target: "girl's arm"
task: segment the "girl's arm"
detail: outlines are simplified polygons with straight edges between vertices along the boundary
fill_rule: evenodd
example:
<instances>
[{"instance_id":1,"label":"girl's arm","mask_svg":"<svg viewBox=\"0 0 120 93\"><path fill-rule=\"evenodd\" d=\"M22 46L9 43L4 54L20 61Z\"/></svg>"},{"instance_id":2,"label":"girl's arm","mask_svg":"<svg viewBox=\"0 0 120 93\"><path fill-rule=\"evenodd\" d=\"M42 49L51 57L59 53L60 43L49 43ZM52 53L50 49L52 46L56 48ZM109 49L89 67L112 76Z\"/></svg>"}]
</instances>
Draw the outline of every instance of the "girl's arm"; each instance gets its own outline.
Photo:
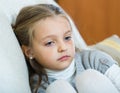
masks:
<instances>
[{"instance_id":1,"label":"girl's arm","mask_svg":"<svg viewBox=\"0 0 120 93\"><path fill-rule=\"evenodd\" d=\"M107 76L119 91L120 91L120 67L118 66L116 61L109 55L105 53L100 51L93 50L91 51L87 51L83 53L82 54L82 58L83 62L82 60L83 63L82 63L85 69L91 68L96 70L102 73Z\"/></svg>"},{"instance_id":2,"label":"girl's arm","mask_svg":"<svg viewBox=\"0 0 120 93\"><path fill-rule=\"evenodd\" d=\"M114 60L113 59L111 56L103 52L95 50L86 50L81 52L81 56L83 67L86 69L90 69L88 68L93 69L94 69L104 74L113 64L117 64L118 63Z\"/></svg>"}]
</instances>

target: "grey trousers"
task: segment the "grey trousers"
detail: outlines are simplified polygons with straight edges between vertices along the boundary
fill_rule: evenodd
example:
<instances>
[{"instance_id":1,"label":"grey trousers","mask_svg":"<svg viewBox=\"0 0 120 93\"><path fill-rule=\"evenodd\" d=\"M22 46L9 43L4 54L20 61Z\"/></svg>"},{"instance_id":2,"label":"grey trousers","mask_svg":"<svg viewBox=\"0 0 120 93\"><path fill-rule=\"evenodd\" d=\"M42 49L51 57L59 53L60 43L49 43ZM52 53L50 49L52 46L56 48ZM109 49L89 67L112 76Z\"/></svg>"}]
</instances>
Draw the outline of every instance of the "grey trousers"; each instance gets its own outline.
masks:
<instances>
[{"instance_id":1,"label":"grey trousers","mask_svg":"<svg viewBox=\"0 0 120 93\"><path fill-rule=\"evenodd\" d=\"M99 72L91 69L89 69L85 71L80 74L81 75L76 76L75 80L76 82L76 87L78 91L79 92L76 92L76 91L67 81L63 80L57 80L50 85L48 87L46 91L46 93L118 93L120 92L117 89L108 78Z\"/></svg>"}]
</instances>

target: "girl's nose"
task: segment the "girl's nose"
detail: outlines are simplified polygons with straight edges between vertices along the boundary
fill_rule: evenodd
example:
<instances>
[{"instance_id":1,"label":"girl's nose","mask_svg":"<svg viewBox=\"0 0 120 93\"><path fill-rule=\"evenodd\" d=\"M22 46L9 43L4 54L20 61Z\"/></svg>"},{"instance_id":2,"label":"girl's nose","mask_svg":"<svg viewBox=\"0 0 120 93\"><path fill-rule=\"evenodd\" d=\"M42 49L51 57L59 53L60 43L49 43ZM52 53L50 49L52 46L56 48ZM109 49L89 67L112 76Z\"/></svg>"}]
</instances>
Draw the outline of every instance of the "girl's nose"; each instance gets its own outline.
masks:
<instances>
[{"instance_id":1,"label":"girl's nose","mask_svg":"<svg viewBox=\"0 0 120 93\"><path fill-rule=\"evenodd\" d=\"M58 46L58 52L63 52L67 50L67 46L65 42L62 41Z\"/></svg>"}]
</instances>

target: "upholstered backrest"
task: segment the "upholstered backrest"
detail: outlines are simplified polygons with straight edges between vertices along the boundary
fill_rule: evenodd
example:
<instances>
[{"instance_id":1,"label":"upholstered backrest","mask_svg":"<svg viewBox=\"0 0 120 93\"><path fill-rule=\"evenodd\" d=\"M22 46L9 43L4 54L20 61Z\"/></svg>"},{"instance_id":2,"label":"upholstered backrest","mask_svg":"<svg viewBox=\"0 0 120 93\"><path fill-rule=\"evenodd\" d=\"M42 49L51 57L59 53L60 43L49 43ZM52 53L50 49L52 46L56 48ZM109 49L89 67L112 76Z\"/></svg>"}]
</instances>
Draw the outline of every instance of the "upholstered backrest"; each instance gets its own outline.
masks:
<instances>
[{"instance_id":1,"label":"upholstered backrest","mask_svg":"<svg viewBox=\"0 0 120 93\"><path fill-rule=\"evenodd\" d=\"M104 40L97 43L92 46L91 47L91 48L100 50L107 53L108 54L113 57L113 59L117 61L120 66L120 37L115 34L116 35L113 35L105 39Z\"/></svg>"},{"instance_id":2,"label":"upholstered backrest","mask_svg":"<svg viewBox=\"0 0 120 93\"><path fill-rule=\"evenodd\" d=\"M30 87L29 85L28 72L24 57L21 49L16 38L12 29L11 24L14 24L16 17L22 7L29 5L41 3L51 3L57 5L53 0L0 0L0 93L31 93ZM83 39L78 36L77 38L80 38L81 46L83 45L83 47L86 46L83 40ZM72 27L75 29L77 29L74 26ZM77 33L74 34L78 34L78 31ZM73 22L72 24L74 25Z\"/></svg>"}]
</instances>

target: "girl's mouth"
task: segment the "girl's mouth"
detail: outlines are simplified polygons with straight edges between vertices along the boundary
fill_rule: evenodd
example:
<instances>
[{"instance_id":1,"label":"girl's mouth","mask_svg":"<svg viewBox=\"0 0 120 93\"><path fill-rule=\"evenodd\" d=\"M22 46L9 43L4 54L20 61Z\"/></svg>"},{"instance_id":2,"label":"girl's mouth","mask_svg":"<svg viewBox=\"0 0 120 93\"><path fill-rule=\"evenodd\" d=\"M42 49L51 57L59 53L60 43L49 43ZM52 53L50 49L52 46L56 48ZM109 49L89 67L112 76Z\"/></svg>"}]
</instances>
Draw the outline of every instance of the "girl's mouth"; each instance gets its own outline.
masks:
<instances>
[{"instance_id":1,"label":"girl's mouth","mask_svg":"<svg viewBox=\"0 0 120 93\"><path fill-rule=\"evenodd\" d=\"M65 61L69 59L71 57L67 55L66 55L61 57L57 60L60 61Z\"/></svg>"}]
</instances>

